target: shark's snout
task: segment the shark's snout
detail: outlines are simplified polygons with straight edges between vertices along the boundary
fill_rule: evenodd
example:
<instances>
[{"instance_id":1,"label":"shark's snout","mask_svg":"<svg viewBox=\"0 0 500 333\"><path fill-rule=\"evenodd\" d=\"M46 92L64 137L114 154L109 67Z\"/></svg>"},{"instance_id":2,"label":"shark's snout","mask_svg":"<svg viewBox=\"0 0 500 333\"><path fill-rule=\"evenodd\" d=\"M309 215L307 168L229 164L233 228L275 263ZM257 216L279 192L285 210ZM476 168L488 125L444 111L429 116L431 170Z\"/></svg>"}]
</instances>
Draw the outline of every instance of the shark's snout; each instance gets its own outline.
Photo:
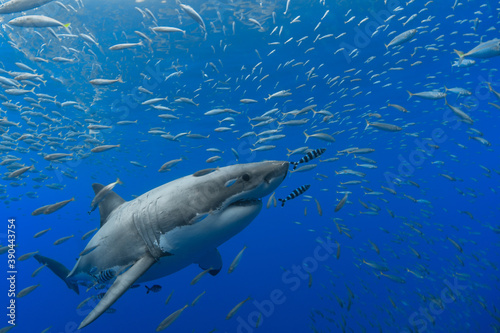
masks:
<instances>
[{"instance_id":1,"label":"shark's snout","mask_svg":"<svg viewBox=\"0 0 500 333\"><path fill-rule=\"evenodd\" d=\"M273 182L277 182L276 187L285 179L289 168L289 162L285 161L270 161L271 165L270 166L269 171L264 178L264 179L269 185Z\"/></svg>"}]
</instances>

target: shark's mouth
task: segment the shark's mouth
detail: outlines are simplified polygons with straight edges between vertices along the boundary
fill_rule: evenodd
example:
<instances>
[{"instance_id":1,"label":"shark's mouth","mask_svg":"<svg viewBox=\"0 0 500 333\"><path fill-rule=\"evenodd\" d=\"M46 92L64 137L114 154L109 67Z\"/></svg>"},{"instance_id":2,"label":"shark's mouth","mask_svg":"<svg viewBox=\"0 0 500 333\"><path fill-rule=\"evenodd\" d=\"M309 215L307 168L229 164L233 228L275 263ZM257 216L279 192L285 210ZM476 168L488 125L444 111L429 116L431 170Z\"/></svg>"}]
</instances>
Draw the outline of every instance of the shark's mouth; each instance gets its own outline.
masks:
<instances>
[{"instance_id":1,"label":"shark's mouth","mask_svg":"<svg viewBox=\"0 0 500 333\"><path fill-rule=\"evenodd\" d=\"M255 199L242 199L234 202L229 205L229 207L234 206L252 206L261 204L262 200L259 198Z\"/></svg>"},{"instance_id":2,"label":"shark's mouth","mask_svg":"<svg viewBox=\"0 0 500 333\"><path fill-rule=\"evenodd\" d=\"M228 204L221 204L218 208L213 210L212 212L219 213L221 213L227 210L229 210L241 208L251 208L258 207L262 206L262 202L261 198L242 198L244 199L240 199Z\"/></svg>"}]
</instances>

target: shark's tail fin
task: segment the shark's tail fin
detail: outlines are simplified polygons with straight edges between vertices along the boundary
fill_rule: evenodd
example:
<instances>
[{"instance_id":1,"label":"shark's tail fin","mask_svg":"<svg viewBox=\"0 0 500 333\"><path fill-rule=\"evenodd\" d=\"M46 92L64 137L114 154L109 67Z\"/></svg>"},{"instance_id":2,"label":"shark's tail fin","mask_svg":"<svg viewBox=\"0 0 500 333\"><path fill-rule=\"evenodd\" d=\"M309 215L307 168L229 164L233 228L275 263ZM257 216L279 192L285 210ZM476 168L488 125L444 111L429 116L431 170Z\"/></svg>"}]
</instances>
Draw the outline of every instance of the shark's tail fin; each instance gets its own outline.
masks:
<instances>
[{"instance_id":1,"label":"shark's tail fin","mask_svg":"<svg viewBox=\"0 0 500 333\"><path fill-rule=\"evenodd\" d=\"M62 264L50 258L37 254L33 256L38 262L42 264L46 264L49 269L66 283L67 286L78 294L79 292L78 284L70 279L66 279L70 271Z\"/></svg>"}]
</instances>

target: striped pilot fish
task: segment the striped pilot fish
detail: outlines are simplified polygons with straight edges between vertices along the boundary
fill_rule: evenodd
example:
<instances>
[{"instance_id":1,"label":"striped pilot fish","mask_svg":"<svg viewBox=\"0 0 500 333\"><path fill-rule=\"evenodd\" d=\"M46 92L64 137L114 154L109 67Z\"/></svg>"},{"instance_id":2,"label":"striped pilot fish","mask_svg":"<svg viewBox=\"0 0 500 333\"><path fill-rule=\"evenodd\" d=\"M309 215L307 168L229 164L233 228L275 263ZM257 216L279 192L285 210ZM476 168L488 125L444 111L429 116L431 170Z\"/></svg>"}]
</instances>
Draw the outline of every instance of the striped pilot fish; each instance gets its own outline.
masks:
<instances>
[{"instance_id":1,"label":"striped pilot fish","mask_svg":"<svg viewBox=\"0 0 500 333\"><path fill-rule=\"evenodd\" d=\"M277 199L282 202L282 207L283 207L286 201L293 199L299 196L305 192L310 188L310 185L303 185L294 190L284 199Z\"/></svg>"},{"instance_id":2,"label":"striped pilot fish","mask_svg":"<svg viewBox=\"0 0 500 333\"><path fill-rule=\"evenodd\" d=\"M318 157L323 154L326 150L326 148L318 148L320 149L316 149L309 152L297 162L292 162L290 163L294 165L293 170L295 170L300 163L304 163L308 162L313 159Z\"/></svg>"},{"instance_id":3,"label":"striped pilot fish","mask_svg":"<svg viewBox=\"0 0 500 333\"><path fill-rule=\"evenodd\" d=\"M102 271L98 274L94 275L92 274L95 280L95 284L99 284L106 283L112 279L116 277L117 274L116 274L115 270L111 269L107 269L109 270L104 270Z\"/></svg>"}]
</instances>

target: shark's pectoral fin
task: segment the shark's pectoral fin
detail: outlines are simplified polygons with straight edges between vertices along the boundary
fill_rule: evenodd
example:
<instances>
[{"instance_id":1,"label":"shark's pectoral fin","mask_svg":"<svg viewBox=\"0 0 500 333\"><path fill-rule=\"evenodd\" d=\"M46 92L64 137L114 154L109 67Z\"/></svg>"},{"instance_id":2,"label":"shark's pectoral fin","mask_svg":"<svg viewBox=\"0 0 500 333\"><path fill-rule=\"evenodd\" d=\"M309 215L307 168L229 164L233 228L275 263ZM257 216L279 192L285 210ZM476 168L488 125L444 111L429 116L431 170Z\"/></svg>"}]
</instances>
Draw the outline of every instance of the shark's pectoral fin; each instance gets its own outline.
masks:
<instances>
[{"instance_id":1,"label":"shark's pectoral fin","mask_svg":"<svg viewBox=\"0 0 500 333\"><path fill-rule=\"evenodd\" d=\"M98 304L92 311L81 323L78 329L81 329L88 325L98 318L102 314L128 290L139 277L143 274L155 263L155 259L151 255L147 254L136 262L125 272L117 277L115 281Z\"/></svg>"},{"instance_id":2,"label":"shark's pectoral fin","mask_svg":"<svg viewBox=\"0 0 500 333\"><path fill-rule=\"evenodd\" d=\"M66 278L70 271L62 264L53 259L36 254L34 257L38 262L42 264L46 264L49 269L66 283L67 286L78 294L79 294L79 289L77 283Z\"/></svg>"},{"instance_id":3,"label":"shark's pectoral fin","mask_svg":"<svg viewBox=\"0 0 500 333\"><path fill-rule=\"evenodd\" d=\"M215 247L214 249L210 250L196 262L199 266L201 269L205 270L211 268L213 268L208 272L213 276L214 276L218 274L222 267L222 260L221 256L219 252Z\"/></svg>"},{"instance_id":4,"label":"shark's pectoral fin","mask_svg":"<svg viewBox=\"0 0 500 333\"><path fill-rule=\"evenodd\" d=\"M100 228L104 225L110 213L115 209L126 201L113 191L110 191L102 201L98 204L100 216ZM93 183L92 187L96 195L106 186L98 183Z\"/></svg>"}]
</instances>

